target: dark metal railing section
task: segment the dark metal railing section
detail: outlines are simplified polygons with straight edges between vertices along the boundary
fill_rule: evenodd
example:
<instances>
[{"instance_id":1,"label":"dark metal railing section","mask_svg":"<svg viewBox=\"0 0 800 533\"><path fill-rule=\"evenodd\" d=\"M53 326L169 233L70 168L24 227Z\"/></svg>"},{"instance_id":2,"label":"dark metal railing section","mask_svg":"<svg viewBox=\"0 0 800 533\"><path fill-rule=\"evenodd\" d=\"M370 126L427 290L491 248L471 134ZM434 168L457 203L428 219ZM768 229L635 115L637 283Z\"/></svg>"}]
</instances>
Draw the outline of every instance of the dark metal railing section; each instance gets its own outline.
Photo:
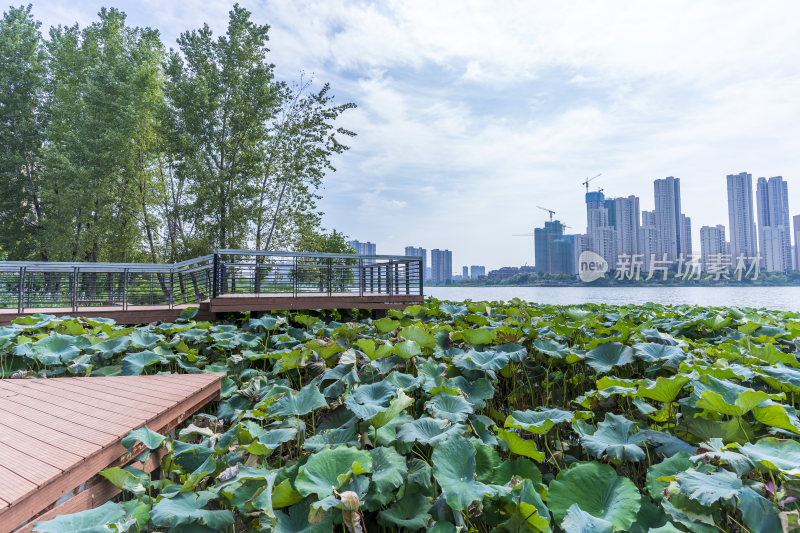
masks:
<instances>
[{"instance_id":1,"label":"dark metal railing section","mask_svg":"<svg viewBox=\"0 0 800 533\"><path fill-rule=\"evenodd\" d=\"M125 311L132 306L174 306L201 302L224 295L276 296L401 295L423 295L422 259L418 257L375 255L371 256L335 254L240 250L216 250L213 254L175 264L113 263L77 263L0 261L0 308L14 309L21 313L28 309L70 308L74 311L81 307L118 307Z\"/></svg>"}]
</instances>

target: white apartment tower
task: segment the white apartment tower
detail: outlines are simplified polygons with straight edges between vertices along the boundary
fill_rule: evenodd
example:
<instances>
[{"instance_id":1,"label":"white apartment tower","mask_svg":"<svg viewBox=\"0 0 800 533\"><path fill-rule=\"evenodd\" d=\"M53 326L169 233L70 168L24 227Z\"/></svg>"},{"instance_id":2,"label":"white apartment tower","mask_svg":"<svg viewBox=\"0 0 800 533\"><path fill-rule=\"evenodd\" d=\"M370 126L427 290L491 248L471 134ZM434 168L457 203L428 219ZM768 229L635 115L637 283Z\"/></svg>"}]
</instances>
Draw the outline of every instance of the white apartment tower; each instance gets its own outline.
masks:
<instances>
[{"instance_id":1,"label":"white apartment tower","mask_svg":"<svg viewBox=\"0 0 800 533\"><path fill-rule=\"evenodd\" d=\"M680 180L671 176L663 179L655 179L654 184L655 212L657 235L658 233L659 259L666 255L667 260L674 261L678 259L679 254L684 252L681 242L681 215L680 192Z\"/></svg>"},{"instance_id":2,"label":"white apartment tower","mask_svg":"<svg viewBox=\"0 0 800 533\"><path fill-rule=\"evenodd\" d=\"M780 175L767 179L763 177L758 179L756 189L756 198L758 230L759 251L762 258L762 266L768 271L779 271L788 272L792 268L791 245L791 226L788 203L788 191L787 184Z\"/></svg>"},{"instance_id":3,"label":"white apartment tower","mask_svg":"<svg viewBox=\"0 0 800 533\"><path fill-rule=\"evenodd\" d=\"M640 214L638 197L632 195L627 197L620 197L615 199L615 224L617 235L617 254L623 254L633 255L639 253Z\"/></svg>"},{"instance_id":4,"label":"white apartment tower","mask_svg":"<svg viewBox=\"0 0 800 533\"><path fill-rule=\"evenodd\" d=\"M793 227L795 243L795 259L794 268L800 270L800 215L795 215L793 218Z\"/></svg>"},{"instance_id":5,"label":"white apartment tower","mask_svg":"<svg viewBox=\"0 0 800 533\"><path fill-rule=\"evenodd\" d=\"M757 239L756 226L754 220L752 185L752 175L745 172L727 176L727 188L731 253L734 263L741 254L747 257L757 257Z\"/></svg>"},{"instance_id":6,"label":"white apartment tower","mask_svg":"<svg viewBox=\"0 0 800 533\"><path fill-rule=\"evenodd\" d=\"M700 228L701 251L701 259L704 271L706 270L711 257L715 257L719 254L727 254L727 246L725 234L725 225L717 225L715 226L704 226Z\"/></svg>"},{"instance_id":7,"label":"white apartment tower","mask_svg":"<svg viewBox=\"0 0 800 533\"><path fill-rule=\"evenodd\" d=\"M432 271L431 280L435 283L449 283L452 279L452 252L448 250L431 249L431 263Z\"/></svg>"},{"instance_id":8,"label":"white apartment tower","mask_svg":"<svg viewBox=\"0 0 800 533\"><path fill-rule=\"evenodd\" d=\"M680 232L681 252L687 260L688 260L693 252L691 232L691 218L682 214L680 215Z\"/></svg>"}]
</instances>

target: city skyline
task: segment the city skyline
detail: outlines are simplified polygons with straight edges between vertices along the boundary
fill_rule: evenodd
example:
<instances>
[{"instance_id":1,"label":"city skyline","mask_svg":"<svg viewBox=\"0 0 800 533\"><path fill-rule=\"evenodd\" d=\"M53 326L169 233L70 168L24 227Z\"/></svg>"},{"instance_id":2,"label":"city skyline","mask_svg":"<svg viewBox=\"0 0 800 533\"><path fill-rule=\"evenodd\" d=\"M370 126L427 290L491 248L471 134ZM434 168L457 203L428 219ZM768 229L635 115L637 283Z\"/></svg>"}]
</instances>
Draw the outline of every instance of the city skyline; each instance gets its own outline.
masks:
<instances>
[{"instance_id":1,"label":"city skyline","mask_svg":"<svg viewBox=\"0 0 800 533\"><path fill-rule=\"evenodd\" d=\"M583 251L590 250L602 256L613 271L620 255L641 257L643 271L649 271L652 257L659 261L665 258L673 264L682 257L688 262L693 256L699 258L704 266L714 254L729 255L735 260L740 254L748 258L760 256L760 271L788 271L799 267L798 252L793 244L800 236L800 215L792 216L789 204L789 186L782 176L760 177L754 183L750 172L726 175L727 193L725 199L728 210L728 224L703 225L692 230L691 217L682 212L680 179L670 176L653 180L653 211L641 210L639 196L606 197L601 189L585 193L586 232L568 234L565 229L569 227L553 217L554 213L530 234L516 236L534 236L533 262L502 267L529 266L537 273L577 273L578 257ZM405 255L424 255L410 252L425 249L406 246ZM454 266L452 276L463 278ZM489 266L490 271L501 267ZM698 238L691 237L695 231Z\"/></svg>"}]
</instances>

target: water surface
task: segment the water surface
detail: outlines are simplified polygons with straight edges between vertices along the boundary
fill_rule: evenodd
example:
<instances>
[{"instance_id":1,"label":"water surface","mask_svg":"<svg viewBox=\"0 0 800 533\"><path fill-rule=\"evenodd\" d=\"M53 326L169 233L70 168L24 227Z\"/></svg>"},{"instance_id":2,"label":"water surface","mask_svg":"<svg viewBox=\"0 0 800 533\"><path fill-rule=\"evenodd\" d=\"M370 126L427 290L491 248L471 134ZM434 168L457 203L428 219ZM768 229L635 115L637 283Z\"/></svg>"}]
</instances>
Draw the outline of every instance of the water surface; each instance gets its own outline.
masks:
<instances>
[{"instance_id":1,"label":"water surface","mask_svg":"<svg viewBox=\"0 0 800 533\"><path fill-rule=\"evenodd\" d=\"M765 308L800 312L800 287L597 287L581 286L559 287L521 287L498 286L494 287L425 287L425 295L448 300L499 300L506 301L516 297L528 301L547 304L570 305L585 303L601 303L617 305L630 304L640 304L651 302L662 304L687 304L713 306Z\"/></svg>"}]
</instances>

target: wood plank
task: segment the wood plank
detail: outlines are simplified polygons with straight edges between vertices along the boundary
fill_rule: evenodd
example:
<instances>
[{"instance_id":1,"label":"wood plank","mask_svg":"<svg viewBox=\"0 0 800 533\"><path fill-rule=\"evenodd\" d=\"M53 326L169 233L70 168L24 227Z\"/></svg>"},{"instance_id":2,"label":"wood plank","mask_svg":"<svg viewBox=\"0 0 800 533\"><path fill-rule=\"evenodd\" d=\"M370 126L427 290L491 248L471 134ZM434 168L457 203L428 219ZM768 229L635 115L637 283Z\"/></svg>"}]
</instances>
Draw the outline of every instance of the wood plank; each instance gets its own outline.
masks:
<instances>
[{"instance_id":1,"label":"wood plank","mask_svg":"<svg viewBox=\"0 0 800 533\"><path fill-rule=\"evenodd\" d=\"M149 404L156 408L161 408L168 407L174 403L174 401L152 397L145 393L143 393L141 388L137 391L132 391L118 387L116 383L106 382L104 379L102 382L96 379L87 378L87 380L80 383L73 383L76 387L82 390L90 390L113 395L120 398L126 398L135 402ZM56 379L57 382L64 381Z\"/></svg>"},{"instance_id":2,"label":"wood plank","mask_svg":"<svg viewBox=\"0 0 800 533\"><path fill-rule=\"evenodd\" d=\"M113 386L123 390L134 392L142 391L150 397L154 397L175 402L182 398L182 393L170 388L165 388L163 385L153 382L149 379L143 383L135 384L129 380L117 379L111 382L110 378L117 378L123 376L110 376L109 381ZM95 378L89 377L74 378L82 383L89 380L95 380Z\"/></svg>"},{"instance_id":3,"label":"wood plank","mask_svg":"<svg viewBox=\"0 0 800 533\"><path fill-rule=\"evenodd\" d=\"M61 470L79 461L83 460L83 456L36 439L36 438L21 432L14 428L0 424L0 442L6 446L34 455L42 461L52 466Z\"/></svg>"},{"instance_id":4,"label":"wood plank","mask_svg":"<svg viewBox=\"0 0 800 533\"><path fill-rule=\"evenodd\" d=\"M56 430L40 424L34 420L29 421L23 418L8 412L0 412L0 424L19 429L19 431L46 443L59 448L77 453L80 455L85 456L95 452L101 445L67 434L60 430ZM114 439L109 436L109 441ZM63 425L66 429L67 424Z\"/></svg>"},{"instance_id":5,"label":"wood plank","mask_svg":"<svg viewBox=\"0 0 800 533\"><path fill-rule=\"evenodd\" d=\"M36 490L37 486L4 466L0 465L0 498L6 501L14 502L32 491Z\"/></svg>"},{"instance_id":6,"label":"wood plank","mask_svg":"<svg viewBox=\"0 0 800 533\"><path fill-rule=\"evenodd\" d=\"M98 507L116 496L122 491L104 478L96 478L96 483L90 484L86 489L52 509L30 519L26 525L18 529L13 533L31 533L36 522L50 520L58 515L69 514ZM138 462L131 465L150 473L159 467L166 452L163 448L153 451L145 466Z\"/></svg>"},{"instance_id":7,"label":"wood plank","mask_svg":"<svg viewBox=\"0 0 800 533\"><path fill-rule=\"evenodd\" d=\"M120 436L120 433L106 430L77 422L50 413L42 412L20 404L13 404L11 400L0 403L0 420L9 415L14 415L59 432L96 444L103 445L110 439Z\"/></svg>"},{"instance_id":8,"label":"wood plank","mask_svg":"<svg viewBox=\"0 0 800 533\"><path fill-rule=\"evenodd\" d=\"M19 395L15 397L15 401L33 407L34 400L47 403L53 406L53 408L64 408L102 420L118 424L124 425L128 427L137 423L140 418L131 413L119 413L106 410L105 407L94 406L57 394L49 394L46 390L31 387L18 389ZM0 387L11 387L8 383L4 383L0 379Z\"/></svg>"},{"instance_id":9,"label":"wood plank","mask_svg":"<svg viewBox=\"0 0 800 533\"><path fill-rule=\"evenodd\" d=\"M37 490L28 492L22 497L14 501L12 505L0 509L0 533L5 533L12 527L21 524L50 505L63 495L72 490L104 468L114 465L123 465L140 452L135 449L129 453L119 443L119 438L115 441L88 456L52 479ZM144 423L154 430L164 433L191 415L212 399L218 398L220 382L224 374L205 374L197 384L197 391L193 394L188 394L185 399L177 403L172 407L147 418ZM130 429L143 426L141 421ZM149 379L149 376L142 376L137 379ZM0 380L1 384L9 380Z\"/></svg>"},{"instance_id":10,"label":"wood plank","mask_svg":"<svg viewBox=\"0 0 800 533\"><path fill-rule=\"evenodd\" d=\"M0 465L13 466L15 472L28 481L39 486L61 472L61 470L23 451L14 448L10 446L0 446Z\"/></svg>"},{"instance_id":11,"label":"wood plank","mask_svg":"<svg viewBox=\"0 0 800 533\"><path fill-rule=\"evenodd\" d=\"M102 420L102 424L98 424L99 417L94 414L88 414L70 409L67 405L61 404L56 404L42 400L27 395L15 393L13 396L5 397L0 405L1 408L5 402L14 408L5 409L15 412L18 406L50 414L53 414L55 409L59 418L67 420L89 427L93 427L106 433L119 434L127 429L130 424L122 424L106 420Z\"/></svg>"},{"instance_id":12,"label":"wood plank","mask_svg":"<svg viewBox=\"0 0 800 533\"><path fill-rule=\"evenodd\" d=\"M100 390L96 390L91 381L88 385L75 384L68 380L56 378L51 380L53 381L47 384L52 389L58 389L72 395L69 397L79 398L83 401L97 405L100 401L103 406L109 410L118 406L124 409L122 412L128 412L135 410L153 414L159 412L160 409L168 406L170 404L158 405L154 405L138 398L130 398L122 397L116 394Z\"/></svg>"},{"instance_id":13,"label":"wood plank","mask_svg":"<svg viewBox=\"0 0 800 533\"><path fill-rule=\"evenodd\" d=\"M88 400L82 396L77 396L73 393L44 385L43 383L37 385L36 380L31 380L28 386L29 380L13 380L23 382L23 385L10 384L7 382L0 384L0 387L18 387L20 394L33 397L59 405L63 404L70 409L92 415L96 414L98 418L107 419L121 423L134 424L143 416L148 416L152 414L151 409L144 410L133 407L111 403L106 404ZM66 379L64 378L50 378L54 379Z\"/></svg>"}]
</instances>

